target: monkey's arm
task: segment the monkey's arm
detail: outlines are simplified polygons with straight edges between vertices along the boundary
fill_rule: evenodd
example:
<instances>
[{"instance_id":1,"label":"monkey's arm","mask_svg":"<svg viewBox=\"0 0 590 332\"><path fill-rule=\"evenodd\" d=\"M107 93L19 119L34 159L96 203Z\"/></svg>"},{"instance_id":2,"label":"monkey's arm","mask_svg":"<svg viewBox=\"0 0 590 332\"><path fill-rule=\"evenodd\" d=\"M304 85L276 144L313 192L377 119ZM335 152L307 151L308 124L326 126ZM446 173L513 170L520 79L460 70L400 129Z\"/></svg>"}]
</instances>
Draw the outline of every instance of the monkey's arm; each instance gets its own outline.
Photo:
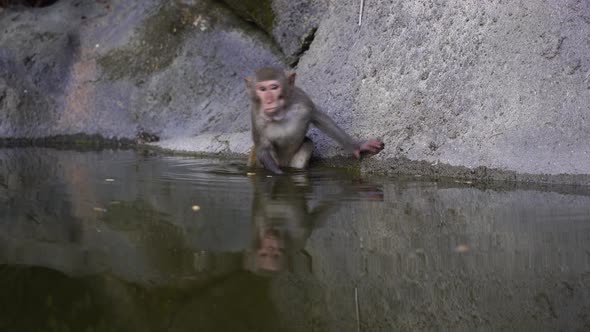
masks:
<instances>
[{"instance_id":1,"label":"monkey's arm","mask_svg":"<svg viewBox=\"0 0 590 332\"><path fill-rule=\"evenodd\" d=\"M253 146L249 154L247 165L249 167L255 167L256 165L257 158L256 155L256 148L257 147Z\"/></svg>"},{"instance_id":2,"label":"monkey's arm","mask_svg":"<svg viewBox=\"0 0 590 332\"><path fill-rule=\"evenodd\" d=\"M272 172L276 174L283 174L272 155L272 143L266 139L262 133L261 125L257 121L256 113L253 110L252 115L252 138L254 143L254 147L253 147L249 157L249 161L252 165L250 166L255 166L255 160L257 160L261 163L263 167Z\"/></svg>"},{"instance_id":3,"label":"monkey's arm","mask_svg":"<svg viewBox=\"0 0 590 332\"><path fill-rule=\"evenodd\" d=\"M312 123L317 127L342 145L343 148L349 153L353 154L354 157L358 159L365 153L375 154L383 150L384 146L383 142L377 139L372 139L359 143L352 139L346 132L336 125L336 124L330 117L315 108L312 113Z\"/></svg>"},{"instance_id":4,"label":"monkey's arm","mask_svg":"<svg viewBox=\"0 0 590 332\"><path fill-rule=\"evenodd\" d=\"M263 166L263 167L272 172L276 174L283 174L272 155L272 151L270 146L262 145L256 149L256 154L258 159Z\"/></svg>"},{"instance_id":5,"label":"monkey's arm","mask_svg":"<svg viewBox=\"0 0 590 332\"><path fill-rule=\"evenodd\" d=\"M360 148L360 144L354 140L332 120L329 116L322 112L316 109L314 109L312 113L312 123L319 129L325 133L337 142L349 153L353 153Z\"/></svg>"}]
</instances>

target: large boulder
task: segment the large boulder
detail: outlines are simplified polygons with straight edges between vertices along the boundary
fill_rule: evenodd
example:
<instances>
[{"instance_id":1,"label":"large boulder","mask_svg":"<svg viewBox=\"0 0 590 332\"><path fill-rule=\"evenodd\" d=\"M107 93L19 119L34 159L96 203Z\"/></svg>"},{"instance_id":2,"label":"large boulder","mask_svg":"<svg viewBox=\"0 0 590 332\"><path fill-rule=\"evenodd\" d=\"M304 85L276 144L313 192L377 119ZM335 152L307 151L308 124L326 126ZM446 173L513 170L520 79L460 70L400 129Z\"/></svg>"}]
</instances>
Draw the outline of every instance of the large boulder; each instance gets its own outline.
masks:
<instances>
[{"instance_id":1,"label":"large boulder","mask_svg":"<svg viewBox=\"0 0 590 332\"><path fill-rule=\"evenodd\" d=\"M245 97L243 78L250 74L253 68L284 63L281 54L265 34L253 28L225 7L207 0L183 1L133 1L85 2L63 0L45 8L4 10L0 15L0 29L4 32L0 37L0 137L40 137L81 133L112 138L131 138L144 131L163 137L192 136L207 131L247 131L249 127L248 101Z\"/></svg>"},{"instance_id":2,"label":"large boulder","mask_svg":"<svg viewBox=\"0 0 590 332\"><path fill-rule=\"evenodd\" d=\"M471 0L439 1L422 0L418 1L390 0L365 2L362 25L358 26L359 0L332 1L308 52L303 56L298 66L299 82L322 108L357 137L376 136L383 138L387 148L376 158L384 161L393 157L471 167L483 166L528 173L590 173L590 107L590 42L590 4L586 1L570 1L559 4L553 1L485 2ZM321 149L326 155L338 153L332 146L322 144Z\"/></svg>"}]
</instances>

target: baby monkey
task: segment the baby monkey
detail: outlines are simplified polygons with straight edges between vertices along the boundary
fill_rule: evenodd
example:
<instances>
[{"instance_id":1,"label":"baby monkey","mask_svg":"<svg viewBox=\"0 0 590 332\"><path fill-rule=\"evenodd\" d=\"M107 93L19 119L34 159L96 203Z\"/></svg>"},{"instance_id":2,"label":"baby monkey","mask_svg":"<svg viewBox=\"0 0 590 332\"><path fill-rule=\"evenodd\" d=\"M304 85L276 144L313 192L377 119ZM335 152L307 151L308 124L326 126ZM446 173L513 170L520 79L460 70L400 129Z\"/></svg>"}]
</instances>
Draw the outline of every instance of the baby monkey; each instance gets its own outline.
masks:
<instances>
[{"instance_id":1,"label":"baby monkey","mask_svg":"<svg viewBox=\"0 0 590 332\"><path fill-rule=\"evenodd\" d=\"M371 139L361 143L355 141L328 116L317 109L306 93L295 85L295 73L286 74L283 70L272 68L264 68L257 71L254 77L246 78L247 89L252 102L252 133L254 144L247 165L251 167L259 164L276 174L282 174L281 167L289 167L303 169L307 167L313 151L313 142L306 135L311 123L336 141L348 152L358 159L365 153L375 154L381 151L385 145L380 140Z\"/></svg>"}]
</instances>

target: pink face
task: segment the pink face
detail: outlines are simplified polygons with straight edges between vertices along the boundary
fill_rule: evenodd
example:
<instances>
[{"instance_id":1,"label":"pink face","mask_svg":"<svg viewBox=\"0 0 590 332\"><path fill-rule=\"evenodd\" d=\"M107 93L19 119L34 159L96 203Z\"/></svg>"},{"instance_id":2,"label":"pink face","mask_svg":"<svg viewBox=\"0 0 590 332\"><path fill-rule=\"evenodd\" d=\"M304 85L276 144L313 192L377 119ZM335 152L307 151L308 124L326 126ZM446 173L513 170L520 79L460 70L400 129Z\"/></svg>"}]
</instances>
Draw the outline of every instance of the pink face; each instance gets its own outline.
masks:
<instances>
[{"instance_id":1,"label":"pink face","mask_svg":"<svg viewBox=\"0 0 590 332\"><path fill-rule=\"evenodd\" d=\"M267 234L262 237L260 247L256 253L256 266L261 269L274 272L277 272L281 270L283 266L284 256L284 248L281 240L273 235Z\"/></svg>"},{"instance_id":2,"label":"pink face","mask_svg":"<svg viewBox=\"0 0 590 332\"><path fill-rule=\"evenodd\" d=\"M280 82L276 80L268 80L257 83L255 89L257 95L261 103L261 106L264 112L268 115L270 115L274 113L282 107L284 103L284 101L281 95L282 91L282 87Z\"/></svg>"}]
</instances>

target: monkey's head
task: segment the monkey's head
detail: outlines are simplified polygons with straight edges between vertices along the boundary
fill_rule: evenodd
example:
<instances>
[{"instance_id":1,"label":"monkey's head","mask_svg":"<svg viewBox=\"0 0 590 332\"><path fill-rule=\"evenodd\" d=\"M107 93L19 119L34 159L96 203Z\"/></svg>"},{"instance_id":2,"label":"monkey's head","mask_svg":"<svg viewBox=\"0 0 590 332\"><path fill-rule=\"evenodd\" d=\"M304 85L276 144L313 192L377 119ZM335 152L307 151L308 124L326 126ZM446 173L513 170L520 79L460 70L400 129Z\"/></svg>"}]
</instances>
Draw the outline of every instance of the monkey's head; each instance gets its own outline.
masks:
<instances>
[{"instance_id":1,"label":"monkey's head","mask_svg":"<svg viewBox=\"0 0 590 332\"><path fill-rule=\"evenodd\" d=\"M295 81L295 73L286 73L282 70L274 68L262 68L256 72L254 77L245 78L248 91L256 108L268 116L273 116L280 113L289 100Z\"/></svg>"}]
</instances>

